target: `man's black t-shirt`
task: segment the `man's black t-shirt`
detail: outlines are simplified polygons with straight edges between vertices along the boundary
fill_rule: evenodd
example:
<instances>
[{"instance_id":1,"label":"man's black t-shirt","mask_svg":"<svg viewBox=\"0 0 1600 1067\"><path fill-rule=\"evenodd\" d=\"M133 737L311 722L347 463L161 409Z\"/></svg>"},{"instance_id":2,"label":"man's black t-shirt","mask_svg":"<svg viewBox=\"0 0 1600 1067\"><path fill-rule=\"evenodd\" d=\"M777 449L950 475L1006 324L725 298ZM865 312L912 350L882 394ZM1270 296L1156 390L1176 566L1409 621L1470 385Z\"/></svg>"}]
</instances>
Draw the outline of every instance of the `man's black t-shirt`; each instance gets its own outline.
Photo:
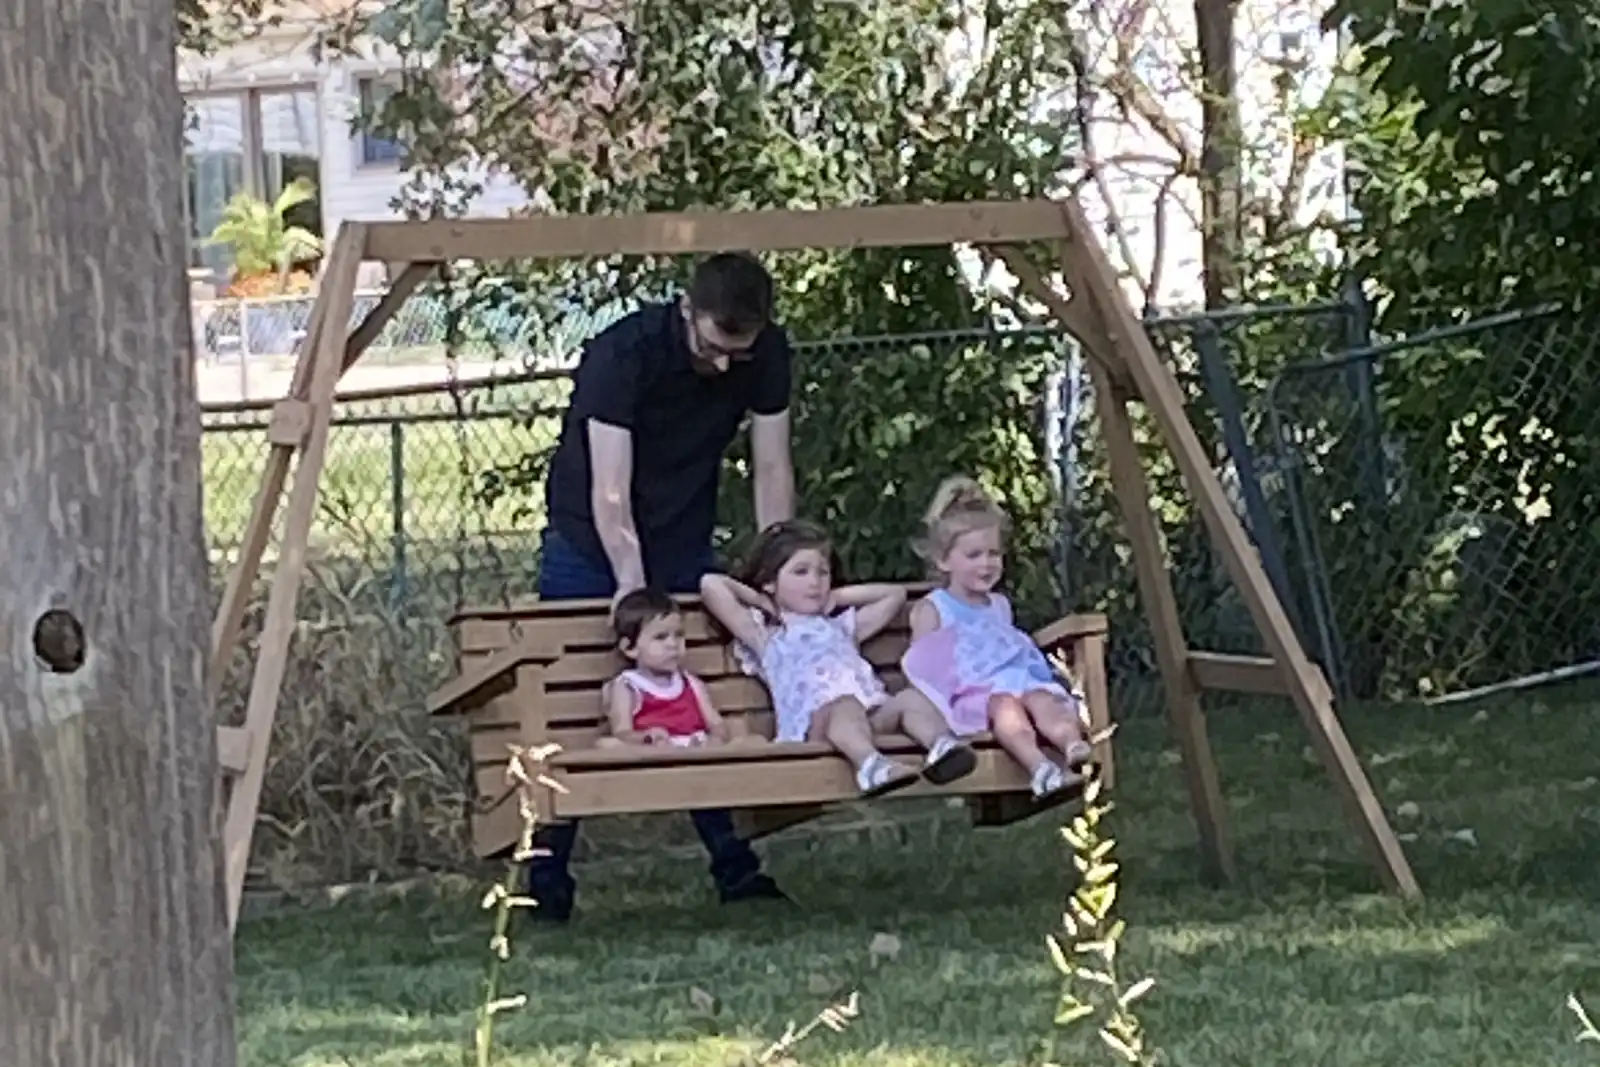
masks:
<instances>
[{"instance_id":1,"label":"man's black t-shirt","mask_svg":"<svg viewBox=\"0 0 1600 1067\"><path fill-rule=\"evenodd\" d=\"M684 315L676 302L643 307L590 340L573 375L573 389L548 476L547 504L551 529L601 566L607 560L593 520L587 424L591 418L631 431L633 450L632 509L648 577L662 582L706 552L712 539L721 461L747 414L777 415L789 407L791 384L791 350L785 331L771 324L759 336L748 359L732 362L723 374L703 375L694 370Z\"/></svg>"}]
</instances>

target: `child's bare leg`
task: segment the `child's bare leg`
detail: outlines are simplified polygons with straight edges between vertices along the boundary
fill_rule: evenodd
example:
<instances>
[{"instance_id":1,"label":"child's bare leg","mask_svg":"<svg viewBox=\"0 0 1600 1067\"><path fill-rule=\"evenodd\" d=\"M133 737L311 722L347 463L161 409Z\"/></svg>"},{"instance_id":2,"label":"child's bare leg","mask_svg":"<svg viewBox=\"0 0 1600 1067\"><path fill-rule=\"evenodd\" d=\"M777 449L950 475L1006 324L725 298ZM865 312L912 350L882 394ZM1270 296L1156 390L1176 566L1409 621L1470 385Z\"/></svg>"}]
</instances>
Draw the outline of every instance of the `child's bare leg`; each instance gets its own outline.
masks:
<instances>
[{"instance_id":1,"label":"child's bare leg","mask_svg":"<svg viewBox=\"0 0 1600 1067\"><path fill-rule=\"evenodd\" d=\"M880 710L885 721L895 721L906 734L928 751L922 774L933 784L945 785L971 774L976 767L976 753L952 733L945 718L925 695L913 688L907 688L894 695Z\"/></svg>"},{"instance_id":2,"label":"child's bare leg","mask_svg":"<svg viewBox=\"0 0 1600 1067\"><path fill-rule=\"evenodd\" d=\"M872 797L915 781L915 774L884 755L876 746L866 708L858 699L848 697L836 700L823 707L813 719L809 733L810 739L826 741L855 766L857 782L863 793Z\"/></svg>"},{"instance_id":3,"label":"child's bare leg","mask_svg":"<svg viewBox=\"0 0 1600 1067\"><path fill-rule=\"evenodd\" d=\"M1068 767L1077 768L1088 762L1094 753L1085 739L1082 726L1074 704L1054 693L1044 690L1033 690L1023 696L1023 703L1038 733L1064 754Z\"/></svg>"},{"instance_id":4,"label":"child's bare leg","mask_svg":"<svg viewBox=\"0 0 1600 1067\"><path fill-rule=\"evenodd\" d=\"M1029 772L1033 794L1041 797L1058 790L1071 783L1060 767L1049 760L1040 747L1034 724L1022 700L1012 694L991 696L988 707L991 728L997 741L1006 752Z\"/></svg>"}]
</instances>

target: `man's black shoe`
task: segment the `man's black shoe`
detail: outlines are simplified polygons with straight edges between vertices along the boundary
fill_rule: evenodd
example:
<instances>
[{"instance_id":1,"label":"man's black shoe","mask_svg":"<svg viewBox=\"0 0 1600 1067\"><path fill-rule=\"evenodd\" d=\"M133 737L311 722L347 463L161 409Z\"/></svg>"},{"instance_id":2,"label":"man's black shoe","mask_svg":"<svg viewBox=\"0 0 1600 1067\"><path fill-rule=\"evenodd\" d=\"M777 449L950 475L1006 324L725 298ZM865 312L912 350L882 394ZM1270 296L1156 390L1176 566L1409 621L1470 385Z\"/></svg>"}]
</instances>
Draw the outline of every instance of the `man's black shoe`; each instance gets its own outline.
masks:
<instances>
[{"instance_id":1,"label":"man's black shoe","mask_svg":"<svg viewBox=\"0 0 1600 1067\"><path fill-rule=\"evenodd\" d=\"M725 904L753 900L769 900L789 902L790 899L770 876L763 874L756 874L734 888L720 890L720 901Z\"/></svg>"},{"instance_id":2,"label":"man's black shoe","mask_svg":"<svg viewBox=\"0 0 1600 1067\"><path fill-rule=\"evenodd\" d=\"M532 923L548 926L564 925L570 921L573 910L573 902L569 900L539 901L536 905L516 909Z\"/></svg>"}]
</instances>

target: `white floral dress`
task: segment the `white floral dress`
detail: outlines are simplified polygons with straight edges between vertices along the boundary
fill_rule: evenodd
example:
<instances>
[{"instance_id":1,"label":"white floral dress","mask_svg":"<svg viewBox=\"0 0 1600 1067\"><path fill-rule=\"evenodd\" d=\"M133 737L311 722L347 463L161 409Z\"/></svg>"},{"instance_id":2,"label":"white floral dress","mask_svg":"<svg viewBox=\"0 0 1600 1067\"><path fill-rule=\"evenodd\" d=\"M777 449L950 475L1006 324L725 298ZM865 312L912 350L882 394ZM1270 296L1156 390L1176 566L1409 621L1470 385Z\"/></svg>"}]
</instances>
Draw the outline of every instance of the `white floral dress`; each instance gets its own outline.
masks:
<instances>
[{"instance_id":1,"label":"white floral dress","mask_svg":"<svg viewBox=\"0 0 1600 1067\"><path fill-rule=\"evenodd\" d=\"M751 614L767 630L767 642L759 655L742 642L734 642L734 656L742 671L763 681L772 697L777 721L776 742L804 741L816 712L838 699L855 698L868 710L882 705L888 698L887 689L860 652L855 636L856 610L849 607L835 616L817 616L783 613L781 624L775 627L753 608Z\"/></svg>"}]
</instances>

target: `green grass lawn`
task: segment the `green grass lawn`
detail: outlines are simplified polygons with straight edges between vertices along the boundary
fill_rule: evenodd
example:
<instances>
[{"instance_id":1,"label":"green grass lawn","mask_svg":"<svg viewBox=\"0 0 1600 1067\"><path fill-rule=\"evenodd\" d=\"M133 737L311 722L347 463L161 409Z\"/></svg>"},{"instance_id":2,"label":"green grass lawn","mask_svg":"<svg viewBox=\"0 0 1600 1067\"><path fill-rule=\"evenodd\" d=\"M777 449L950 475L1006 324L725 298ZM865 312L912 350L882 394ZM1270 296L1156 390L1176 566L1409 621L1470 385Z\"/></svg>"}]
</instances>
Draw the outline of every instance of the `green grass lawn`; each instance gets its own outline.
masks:
<instances>
[{"instance_id":1,"label":"green grass lawn","mask_svg":"<svg viewBox=\"0 0 1600 1067\"><path fill-rule=\"evenodd\" d=\"M1600 693L1525 696L1479 710L1377 709L1350 716L1350 731L1402 833L1429 900L1411 907L1377 894L1289 708L1217 709L1211 724L1238 841L1242 884L1226 891L1196 885L1193 837L1175 757L1158 722L1137 722L1123 732L1119 805L1111 820L1124 870L1120 912L1129 922L1123 965L1159 980L1141 1007L1149 1038L1170 1064L1216 1067L1295 1065L1430 1067L1600 1064L1600 1045L1577 1046L1565 999L1574 990L1600 1005L1600 800ZM769 843L769 865L802 906L718 908L694 853L583 865L579 920L563 931L518 931L508 986L531 996L527 1007L500 1018L499 1062L512 1065L731 1064L853 984L861 990L862 1018L843 1034L823 1032L796 1051L798 1060L820 1067L1039 1064L1058 986L1042 940L1056 925L1068 883L1066 847L1045 820L1001 831L971 831L957 812L940 809L896 834L846 834ZM253 919L238 935L242 1043L251 1066L460 1064L483 979L489 920L475 890ZM1087 1031L1055 1050L1057 1064L1115 1062ZM899 940L893 959L868 951L880 932Z\"/></svg>"}]
</instances>

